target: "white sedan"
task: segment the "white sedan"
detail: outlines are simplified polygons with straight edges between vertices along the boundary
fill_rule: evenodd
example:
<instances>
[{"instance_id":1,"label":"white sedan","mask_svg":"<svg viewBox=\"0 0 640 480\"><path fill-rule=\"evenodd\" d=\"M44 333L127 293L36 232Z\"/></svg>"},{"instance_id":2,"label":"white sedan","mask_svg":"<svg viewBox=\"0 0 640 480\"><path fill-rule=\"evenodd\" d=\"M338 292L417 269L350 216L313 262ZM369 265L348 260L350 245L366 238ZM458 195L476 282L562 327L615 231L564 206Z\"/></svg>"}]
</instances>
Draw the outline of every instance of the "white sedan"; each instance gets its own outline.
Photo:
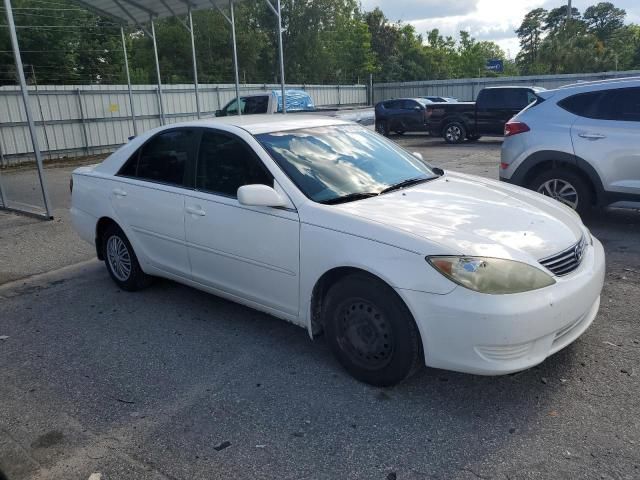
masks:
<instances>
[{"instance_id":1,"label":"white sedan","mask_svg":"<svg viewBox=\"0 0 640 480\"><path fill-rule=\"evenodd\" d=\"M72 180L72 220L79 235L94 245L114 282L123 290L136 290L148 285L153 276L171 279L249 306L304 327L312 337L324 332L338 361L357 379L376 385L391 385L401 381L422 365L478 374L504 374L532 367L575 340L590 326L598 311L605 267L604 250L574 212L556 201L527 190L478 177L449 172L432 167L376 133L349 122L315 116L265 116L257 115L176 124L155 129L130 141L99 165L75 169Z\"/></svg>"}]
</instances>

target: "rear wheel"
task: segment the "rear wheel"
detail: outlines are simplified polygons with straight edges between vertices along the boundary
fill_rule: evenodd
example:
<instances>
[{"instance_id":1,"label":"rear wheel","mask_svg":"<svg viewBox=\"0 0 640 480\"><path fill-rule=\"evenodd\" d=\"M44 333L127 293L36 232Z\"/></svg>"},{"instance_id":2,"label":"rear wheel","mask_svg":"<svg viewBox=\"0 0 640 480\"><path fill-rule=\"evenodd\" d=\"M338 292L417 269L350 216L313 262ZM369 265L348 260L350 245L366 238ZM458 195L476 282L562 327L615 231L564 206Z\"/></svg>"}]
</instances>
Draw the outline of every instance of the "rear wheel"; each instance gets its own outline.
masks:
<instances>
[{"instance_id":1,"label":"rear wheel","mask_svg":"<svg viewBox=\"0 0 640 480\"><path fill-rule=\"evenodd\" d=\"M375 122L375 131L384 136L389 136L389 126L387 121L380 120Z\"/></svg>"},{"instance_id":2,"label":"rear wheel","mask_svg":"<svg viewBox=\"0 0 640 480\"><path fill-rule=\"evenodd\" d=\"M129 291L134 291L139 290L147 286L151 283L152 277L144 273L141 268L134 251L124 232L117 225L111 225L106 230L103 237L103 256L108 271L112 279L122 290Z\"/></svg>"},{"instance_id":3,"label":"rear wheel","mask_svg":"<svg viewBox=\"0 0 640 480\"><path fill-rule=\"evenodd\" d=\"M444 127L443 132L443 137L447 143L452 144L458 144L463 142L466 136L466 130L464 126L459 122L450 122Z\"/></svg>"},{"instance_id":4,"label":"rear wheel","mask_svg":"<svg viewBox=\"0 0 640 480\"><path fill-rule=\"evenodd\" d=\"M329 343L334 354L343 367L353 376L360 381L377 386L389 386L397 384L415 372L423 363L422 344L417 327L409 311L404 303L392 289L378 279L362 274L354 274L341 279L330 289L324 302L325 326Z\"/></svg>"},{"instance_id":5,"label":"rear wheel","mask_svg":"<svg viewBox=\"0 0 640 480\"><path fill-rule=\"evenodd\" d=\"M535 177L530 184L529 188L563 203L582 215L588 213L592 207L593 197L590 187L580 175L569 170L561 169L556 169L544 172Z\"/></svg>"}]
</instances>

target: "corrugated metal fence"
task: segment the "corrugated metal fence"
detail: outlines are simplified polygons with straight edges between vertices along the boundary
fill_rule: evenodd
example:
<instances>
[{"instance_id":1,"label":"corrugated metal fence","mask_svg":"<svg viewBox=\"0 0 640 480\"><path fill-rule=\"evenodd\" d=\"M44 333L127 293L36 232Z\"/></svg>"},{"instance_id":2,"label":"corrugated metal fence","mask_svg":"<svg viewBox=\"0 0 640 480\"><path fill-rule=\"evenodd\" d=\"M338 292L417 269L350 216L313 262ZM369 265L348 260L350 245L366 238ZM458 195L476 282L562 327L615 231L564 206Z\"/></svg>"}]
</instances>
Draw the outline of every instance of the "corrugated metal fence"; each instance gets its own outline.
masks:
<instances>
[{"instance_id":1,"label":"corrugated metal fence","mask_svg":"<svg viewBox=\"0 0 640 480\"><path fill-rule=\"evenodd\" d=\"M530 76L485 78L442 80L375 84L373 88L374 92L374 102L395 98L431 95L453 97L463 101L471 101L475 100L478 92L484 87L506 85L529 85L543 87L549 89L582 81L592 81L602 79L633 76L640 76L640 69L635 71L613 72L586 74L577 74Z\"/></svg>"},{"instance_id":2,"label":"corrugated metal fence","mask_svg":"<svg viewBox=\"0 0 640 480\"><path fill-rule=\"evenodd\" d=\"M134 134L127 85L84 85L80 86L46 86L30 87L30 103L36 121L39 143L45 158L89 155L110 152L123 143ZM0 164L7 165L20 162L32 156L32 149L19 87L0 87ZM311 95L317 106L367 105L367 86L361 85L288 85L287 88L305 89ZM164 111L167 124L197 119L193 85L167 85L163 87ZM132 88L138 131L142 132L160 125L159 95L155 85L136 85ZM211 115L235 97L235 86L227 84L199 85L202 115ZM280 85L253 84L241 86L241 95L280 88Z\"/></svg>"}]
</instances>

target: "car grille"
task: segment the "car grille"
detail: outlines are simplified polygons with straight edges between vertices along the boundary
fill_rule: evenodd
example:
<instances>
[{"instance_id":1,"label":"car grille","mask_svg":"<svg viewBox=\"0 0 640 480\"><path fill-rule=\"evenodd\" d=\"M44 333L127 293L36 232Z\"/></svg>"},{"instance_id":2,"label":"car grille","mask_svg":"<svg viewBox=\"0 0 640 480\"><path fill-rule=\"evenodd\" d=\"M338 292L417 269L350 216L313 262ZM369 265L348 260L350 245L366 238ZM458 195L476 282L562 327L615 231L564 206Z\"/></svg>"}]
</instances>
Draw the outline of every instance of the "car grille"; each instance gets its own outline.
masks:
<instances>
[{"instance_id":1,"label":"car grille","mask_svg":"<svg viewBox=\"0 0 640 480\"><path fill-rule=\"evenodd\" d=\"M557 254L539 260L539 263L548 269L555 275L559 276L568 274L577 269L580 264L583 257L587 242L584 235L576 244Z\"/></svg>"}]
</instances>

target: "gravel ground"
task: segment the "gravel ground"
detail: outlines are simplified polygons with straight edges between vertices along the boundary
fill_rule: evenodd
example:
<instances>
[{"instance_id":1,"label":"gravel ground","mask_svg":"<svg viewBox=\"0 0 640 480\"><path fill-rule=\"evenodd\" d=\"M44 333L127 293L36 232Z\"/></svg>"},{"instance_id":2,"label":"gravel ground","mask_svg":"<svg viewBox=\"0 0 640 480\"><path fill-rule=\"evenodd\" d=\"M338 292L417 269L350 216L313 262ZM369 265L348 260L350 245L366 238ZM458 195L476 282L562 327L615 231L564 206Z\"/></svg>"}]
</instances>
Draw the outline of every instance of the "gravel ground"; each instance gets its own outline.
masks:
<instances>
[{"instance_id":1,"label":"gravel ground","mask_svg":"<svg viewBox=\"0 0 640 480\"><path fill-rule=\"evenodd\" d=\"M607 250L608 268L601 310L593 326L578 341L533 369L510 376L482 377L428 369L404 384L388 390L357 383L337 365L323 339L311 342L304 330L271 317L172 282L160 281L143 292L128 294L117 289L91 251L70 229L67 213L69 167L48 169L56 217L51 223L9 214L0 214L0 284L0 325L0 467L11 480L54 479L86 479L99 472L102 479L430 479L640 479L640 313L640 211L610 210L595 213L587 223ZM393 138L438 167L496 177L500 142L490 140L454 147L419 134ZM17 186L28 171L6 173Z\"/></svg>"}]
</instances>

